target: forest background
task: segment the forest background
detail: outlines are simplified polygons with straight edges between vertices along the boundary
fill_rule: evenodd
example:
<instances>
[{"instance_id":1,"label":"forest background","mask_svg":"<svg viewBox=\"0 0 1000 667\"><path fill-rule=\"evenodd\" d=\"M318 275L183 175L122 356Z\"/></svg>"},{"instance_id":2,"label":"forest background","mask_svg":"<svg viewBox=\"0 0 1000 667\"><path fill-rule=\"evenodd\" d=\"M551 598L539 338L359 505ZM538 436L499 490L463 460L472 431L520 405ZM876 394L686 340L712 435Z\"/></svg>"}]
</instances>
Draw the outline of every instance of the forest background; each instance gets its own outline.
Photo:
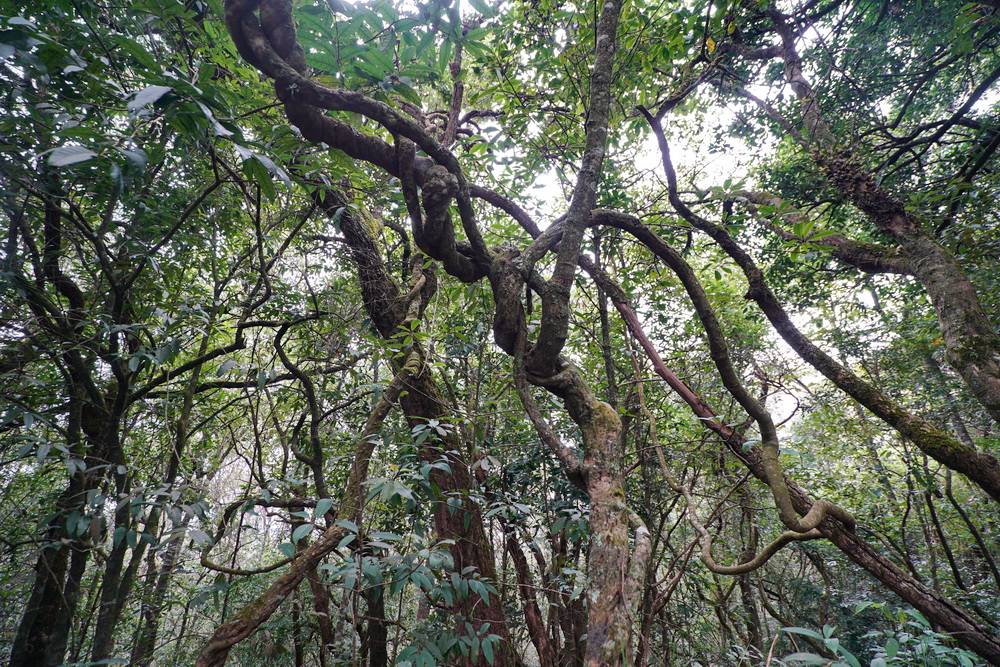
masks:
<instances>
[{"instance_id":1,"label":"forest background","mask_svg":"<svg viewBox=\"0 0 1000 667\"><path fill-rule=\"evenodd\" d=\"M8 665L245 665L1000 665L1000 433L998 150L1000 2L899 1L431 0L425 3L263 0L53 0L0 3L0 648Z\"/></svg>"}]
</instances>

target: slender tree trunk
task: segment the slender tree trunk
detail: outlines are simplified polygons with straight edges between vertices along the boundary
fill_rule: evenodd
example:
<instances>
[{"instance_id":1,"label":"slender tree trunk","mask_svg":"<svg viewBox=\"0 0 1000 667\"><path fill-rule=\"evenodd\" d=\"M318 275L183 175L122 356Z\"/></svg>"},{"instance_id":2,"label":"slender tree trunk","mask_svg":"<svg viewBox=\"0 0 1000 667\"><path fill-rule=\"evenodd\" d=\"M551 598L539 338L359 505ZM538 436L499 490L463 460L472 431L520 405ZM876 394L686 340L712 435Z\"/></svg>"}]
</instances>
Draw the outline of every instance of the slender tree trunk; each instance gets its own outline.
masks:
<instances>
[{"instance_id":1,"label":"slender tree trunk","mask_svg":"<svg viewBox=\"0 0 1000 667\"><path fill-rule=\"evenodd\" d=\"M143 606L141 624L131 654L131 664L146 667L152 662L160 621L171 579L177 566L177 560L184 542L183 533L169 542L163 554L161 566L153 578L155 583L147 601ZM186 385L180 413L174 423L172 445L163 482L165 488L171 488L177 480L180 470L180 461L186 450L189 437L189 425L195 392L201 377L201 366L194 369ZM115 619L119 618L124 600L132 586L144 545L142 541L133 557L133 562L127 573L118 596L118 605L115 611ZM146 525L146 532L152 536L158 536L163 513L160 507L154 507L150 512ZM207 352L211 337L206 333L202 337L197 354L200 358ZM191 517L185 516L181 523L186 526Z\"/></svg>"},{"instance_id":2,"label":"slender tree trunk","mask_svg":"<svg viewBox=\"0 0 1000 667\"><path fill-rule=\"evenodd\" d=\"M45 665L59 665L63 663L73 626L72 622L75 615L80 597L80 590L90 553L90 546L75 542L71 547L70 565L63 594L64 602L60 609L60 615L54 626L59 630L53 637L47 651Z\"/></svg>"},{"instance_id":3,"label":"slender tree trunk","mask_svg":"<svg viewBox=\"0 0 1000 667\"><path fill-rule=\"evenodd\" d=\"M305 659L304 644L303 646L304 631L302 626L300 610L302 605L301 602L301 596L297 588L292 594L291 607L292 635L293 645L294 663L295 667L303 667Z\"/></svg>"},{"instance_id":4,"label":"slender tree trunk","mask_svg":"<svg viewBox=\"0 0 1000 667\"><path fill-rule=\"evenodd\" d=\"M85 569L89 547L80 540L63 541L67 534L66 518L73 512L81 510L84 491L87 487L88 474L79 472L72 477L57 503L57 510L62 514L47 530L35 567L35 577L31 593L11 648L10 667L36 667L62 664L78 596L80 579ZM70 559L73 548L80 551L70 569Z\"/></svg>"},{"instance_id":5,"label":"slender tree trunk","mask_svg":"<svg viewBox=\"0 0 1000 667\"><path fill-rule=\"evenodd\" d=\"M114 648L114 638L120 612L130 591L131 585L123 586L122 574L125 568L124 562L128 547L127 540L121 539L113 545L105 564L98 615L92 642L91 661L98 662L111 658ZM128 503L122 503L115 515L115 527L128 530L132 525ZM126 480L120 478L116 496L121 497L123 493L127 493L128 486Z\"/></svg>"},{"instance_id":6,"label":"slender tree trunk","mask_svg":"<svg viewBox=\"0 0 1000 667\"><path fill-rule=\"evenodd\" d=\"M522 602L529 637L538 654L540 667L557 667L555 651L549 639L543 618L535 596L535 592L527 559L517 539L514 527L504 524L506 535L505 540L507 551L513 563L519 592Z\"/></svg>"},{"instance_id":7,"label":"slender tree trunk","mask_svg":"<svg viewBox=\"0 0 1000 667\"><path fill-rule=\"evenodd\" d=\"M99 425L103 424L102 411L86 403L85 392L77 384L67 382L67 393L71 396L67 422L67 444L86 462L87 470L74 473L55 505L58 516L43 535L43 546L36 562L35 577L31 594L12 646L10 667L36 667L62 664L79 595L79 584L85 570L90 543L97 537L94 533L99 517L93 517L87 538L81 539L68 534L66 520L75 512L85 514L84 499L86 491L98 485L99 464L104 462L90 452L84 451L85 441L82 436L94 415ZM78 549L82 552L74 560L72 572L69 565L72 549Z\"/></svg>"},{"instance_id":8,"label":"slender tree trunk","mask_svg":"<svg viewBox=\"0 0 1000 667\"><path fill-rule=\"evenodd\" d=\"M159 625L164 607L167 593L174 572L177 566L177 560L184 541L184 535L179 535L169 542L163 553L160 567L155 571L153 588L142 610L141 626L132 651L130 664L139 667L149 667L152 661L157 639Z\"/></svg>"},{"instance_id":9,"label":"slender tree trunk","mask_svg":"<svg viewBox=\"0 0 1000 667\"><path fill-rule=\"evenodd\" d=\"M388 667L388 628L385 617L385 601L384 597L385 591L384 587L367 587L364 591L364 597L366 602L368 619L366 628L368 645L368 667Z\"/></svg>"},{"instance_id":10,"label":"slender tree trunk","mask_svg":"<svg viewBox=\"0 0 1000 667\"><path fill-rule=\"evenodd\" d=\"M959 568L949 542L938 517L934 504L933 496L930 491L924 490L923 496L928 512L928 517L951 569L953 578L957 587L963 590L967 590Z\"/></svg>"},{"instance_id":11,"label":"slender tree trunk","mask_svg":"<svg viewBox=\"0 0 1000 667\"><path fill-rule=\"evenodd\" d=\"M319 577L315 569L306 576L313 596L313 607L321 640L321 645L319 651L319 657L320 667L326 667L329 652L334 640L333 630L330 615L330 593Z\"/></svg>"},{"instance_id":12,"label":"slender tree trunk","mask_svg":"<svg viewBox=\"0 0 1000 667\"><path fill-rule=\"evenodd\" d=\"M992 575L995 588L1000 594L1000 572L995 559L992 554L992 550L988 547L981 533L961 503L956 499L953 492L951 472L947 470L945 482L945 494L952 506L960 516L976 543L975 553L985 561L989 570Z\"/></svg>"},{"instance_id":13,"label":"slender tree trunk","mask_svg":"<svg viewBox=\"0 0 1000 667\"><path fill-rule=\"evenodd\" d=\"M590 517L591 536L587 572L589 606L586 650L584 664L588 667L602 667L621 664L631 652L630 640L632 619L627 601L629 542L628 520L624 513L624 499L623 479L617 471L617 463L604 470L593 469L588 477L587 491L591 502ZM617 434L609 429L604 447L608 455L617 447Z\"/></svg>"}]
</instances>

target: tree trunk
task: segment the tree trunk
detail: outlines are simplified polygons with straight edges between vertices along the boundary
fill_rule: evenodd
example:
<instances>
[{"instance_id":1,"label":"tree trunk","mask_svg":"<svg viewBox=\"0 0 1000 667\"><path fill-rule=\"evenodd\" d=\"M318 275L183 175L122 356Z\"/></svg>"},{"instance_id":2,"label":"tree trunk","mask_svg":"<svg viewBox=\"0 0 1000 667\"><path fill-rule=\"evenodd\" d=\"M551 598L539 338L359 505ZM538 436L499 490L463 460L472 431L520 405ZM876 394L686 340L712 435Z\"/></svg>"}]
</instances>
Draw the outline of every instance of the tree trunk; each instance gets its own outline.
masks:
<instances>
[{"instance_id":1,"label":"tree trunk","mask_svg":"<svg viewBox=\"0 0 1000 667\"><path fill-rule=\"evenodd\" d=\"M73 477L57 502L59 517L46 532L35 568L35 578L29 598L11 649L10 667L36 667L62 664L73 616L78 599L80 579L85 569L89 546L78 540L63 541L67 536L66 520L70 513L81 508L83 494L87 486L85 473L78 472ZM70 569L70 555L75 548L81 552L73 558L73 567Z\"/></svg>"},{"instance_id":2,"label":"tree trunk","mask_svg":"<svg viewBox=\"0 0 1000 667\"><path fill-rule=\"evenodd\" d=\"M73 626L72 621L76 611L80 597L80 588L90 554L90 550L88 546L75 542L71 549L70 564L65 587L63 592L64 602L60 610L60 615L55 624L57 632L53 637L47 651L45 665L61 665L64 661L70 635Z\"/></svg>"},{"instance_id":3,"label":"tree trunk","mask_svg":"<svg viewBox=\"0 0 1000 667\"><path fill-rule=\"evenodd\" d=\"M626 588L629 565L629 542L628 519L625 515L623 480L615 465L609 470L592 470L588 478L587 490L590 501L590 527L591 535L587 571L589 605L586 649L584 664L588 667L609 667L622 664L631 653L631 629L632 621ZM616 449L617 432L609 422L604 445L606 449Z\"/></svg>"},{"instance_id":4,"label":"tree trunk","mask_svg":"<svg viewBox=\"0 0 1000 667\"><path fill-rule=\"evenodd\" d=\"M435 469L431 475L432 481L441 489L442 499L434 511L435 529L439 538L455 541L450 549L456 573L471 567L487 582L496 582L495 558L492 543L486 534L480 506L469 499L469 493L474 487L474 481L464 457L464 449L456 427L440 437L436 443L432 437L421 449L421 458L429 463L438 460L442 453L447 458L450 470ZM496 667L514 663L514 654L510 645L506 619L499 595L490 595L489 602L473 593L463 599L455 598L456 628L464 633L464 623L469 622L477 631L485 624L489 623L489 632L501 636L501 645L494 653ZM424 425L431 419L447 424L450 420L446 402L429 372L425 372L412 380L399 402L412 427ZM457 509L446 501L454 496L462 499L462 505ZM488 665L484 657L480 656L478 665Z\"/></svg>"},{"instance_id":5,"label":"tree trunk","mask_svg":"<svg viewBox=\"0 0 1000 667\"><path fill-rule=\"evenodd\" d=\"M130 665L137 667L149 667L152 661L158 633L159 624L164 607L166 596L172 576L177 566L177 559L185 538L182 534L170 541L163 553L160 567L155 572L153 589L149 594L149 598L144 604L142 610L141 626L134 646L131 655Z\"/></svg>"},{"instance_id":6,"label":"tree trunk","mask_svg":"<svg viewBox=\"0 0 1000 667\"><path fill-rule=\"evenodd\" d=\"M384 587L366 587L364 591L364 597L367 605L368 615L366 630L368 646L368 660L367 667L388 667L388 628L385 617Z\"/></svg>"},{"instance_id":7,"label":"tree trunk","mask_svg":"<svg viewBox=\"0 0 1000 667\"><path fill-rule=\"evenodd\" d=\"M36 575L31 594L11 649L10 667L36 667L62 664L62 657L55 663L46 662L50 653L49 648L59 635L65 635L67 630L56 625L66 617L63 592L68 566L70 549L65 545L57 543L42 549L35 568Z\"/></svg>"},{"instance_id":8,"label":"tree trunk","mask_svg":"<svg viewBox=\"0 0 1000 667\"><path fill-rule=\"evenodd\" d=\"M118 543L113 545L105 564L98 615L92 642L91 662L99 662L111 658L114 650L114 638L120 612L130 591L132 581L123 582L122 575L125 568L124 563L128 545L123 537ZM122 503L120 508L115 512L115 527L128 529L132 527L129 512L129 503ZM121 480L118 496L127 491L127 485Z\"/></svg>"}]
</instances>

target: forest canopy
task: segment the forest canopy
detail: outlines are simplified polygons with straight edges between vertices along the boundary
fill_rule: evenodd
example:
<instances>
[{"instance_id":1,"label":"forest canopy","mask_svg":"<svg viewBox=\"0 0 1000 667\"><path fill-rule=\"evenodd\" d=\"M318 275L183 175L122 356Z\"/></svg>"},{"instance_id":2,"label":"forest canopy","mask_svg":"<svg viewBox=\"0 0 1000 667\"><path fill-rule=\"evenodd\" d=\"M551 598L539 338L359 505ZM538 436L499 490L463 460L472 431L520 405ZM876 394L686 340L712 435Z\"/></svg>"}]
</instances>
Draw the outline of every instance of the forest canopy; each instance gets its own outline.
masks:
<instances>
[{"instance_id":1,"label":"forest canopy","mask_svg":"<svg viewBox=\"0 0 1000 667\"><path fill-rule=\"evenodd\" d=\"M1000 184L1000 2L853 0L512 0L132 0L0 0L0 655L11 667L71 665L471 665L548 667L642 665L1000 665L1000 220L996 203Z\"/></svg>"}]
</instances>

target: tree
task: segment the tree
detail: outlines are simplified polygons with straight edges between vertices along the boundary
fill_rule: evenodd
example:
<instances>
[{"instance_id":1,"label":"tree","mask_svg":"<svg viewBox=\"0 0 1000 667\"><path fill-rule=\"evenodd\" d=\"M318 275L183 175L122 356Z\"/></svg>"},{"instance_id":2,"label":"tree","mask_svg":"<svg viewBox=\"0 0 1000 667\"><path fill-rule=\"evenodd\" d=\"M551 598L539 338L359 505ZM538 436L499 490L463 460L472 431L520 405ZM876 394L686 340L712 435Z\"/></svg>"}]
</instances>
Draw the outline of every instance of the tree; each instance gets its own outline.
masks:
<instances>
[{"instance_id":1,"label":"tree","mask_svg":"<svg viewBox=\"0 0 1000 667\"><path fill-rule=\"evenodd\" d=\"M280 656L304 662L522 664L528 645L541 665L659 664L672 659L754 664L781 625L850 626L849 615L826 604L832 595L909 605L923 622L992 663L999 663L995 519L1000 487L994 432L1000 416L1000 342L994 322L998 238L993 223L997 9L992 3L746 2L532 4L302 5L276 0L78 6L55 1L19 14L5 7L1 74L9 94L4 147L4 447L11 498L37 498L38 530L9 525L9 573L29 554L37 559L11 649L11 665L108 660L128 649L135 664L151 664L166 617L178 619L162 658L218 666L236 649L242 663ZM717 176L699 171L698 153L744 156ZM825 631L800 633L819 652L839 656ZM545 182L567 197L532 198L524 185ZM682 616L699 619L697 641L675 633ZM831 576L826 559L847 559L861 569ZM670 149L692 132L679 172Z\"/></svg>"}]
</instances>

